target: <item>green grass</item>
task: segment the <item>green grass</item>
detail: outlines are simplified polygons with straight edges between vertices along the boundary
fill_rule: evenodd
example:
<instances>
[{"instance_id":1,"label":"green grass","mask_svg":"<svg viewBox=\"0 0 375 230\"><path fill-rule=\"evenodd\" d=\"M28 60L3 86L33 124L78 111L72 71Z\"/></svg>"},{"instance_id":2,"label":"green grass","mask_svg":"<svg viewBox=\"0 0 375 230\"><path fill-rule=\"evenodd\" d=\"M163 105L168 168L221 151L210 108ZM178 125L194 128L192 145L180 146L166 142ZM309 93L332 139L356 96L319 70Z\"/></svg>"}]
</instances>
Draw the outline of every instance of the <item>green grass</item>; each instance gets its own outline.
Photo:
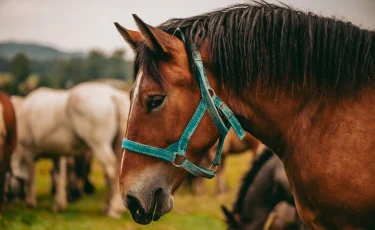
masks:
<instances>
[{"instance_id":1,"label":"green grass","mask_svg":"<svg viewBox=\"0 0 375 230\"><path fill-rule=\"evenodd\" d=\"M123 218L118 220L107 217L103 215L103 211L107 194L103 174L101 168L96 161L94 164L93 171L90 176L96 187L96 191L94 195L90 196L86 196L74 203L69 205L66 211L59 213L52 212L53 198L49 193L50 187L50 183L49 170L52 164L47 160L42 160L37 163L37 192L38 208L34 209L28 209L23 202L17 202L6 206L4 215L0 222L0 229L22 230L25 229L37 230L46 229L60 230L79 229L125 229L130 230L141 229L161 229L165 230L182 229L194 230L209 229L214 229L216 230L225 229L225 226L220 208L221 204L231 205L234 201L239 184L244 171L249 167L250 158L250 154L229 157L227 161L226 173L230 188L229 192L223 195L216 195L214 191L215 180L206 180L206 193L198 196L190 194L186 189L180 189L175 196L175 203L173 211L160 219L159 221L153 222L147 226L138 225L133 222L129 212L127 211L123 214Z\"/></svg>"}]
</instances>

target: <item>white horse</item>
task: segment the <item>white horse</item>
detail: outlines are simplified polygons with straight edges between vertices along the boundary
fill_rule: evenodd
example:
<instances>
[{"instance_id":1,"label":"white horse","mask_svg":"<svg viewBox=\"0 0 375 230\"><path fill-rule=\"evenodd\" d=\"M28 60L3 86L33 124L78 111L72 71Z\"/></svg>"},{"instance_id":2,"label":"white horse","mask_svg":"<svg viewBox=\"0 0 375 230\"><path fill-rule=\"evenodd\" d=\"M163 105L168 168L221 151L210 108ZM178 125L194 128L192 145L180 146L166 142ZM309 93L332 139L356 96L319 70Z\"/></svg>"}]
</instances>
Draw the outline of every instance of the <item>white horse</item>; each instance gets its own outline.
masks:
<instances>
[{"instance_id":1,"label":"white horse","mask_svg":"<svg viewBox=\"0 0 375 230\"><path fill-rule=\"evenodd\" d=\"M121 151L120 138L125 132L126 124L130 102L128 94L115 89L105 84L91 82L78 85L69 90L57 90L45 88L37 89L25 98L21 104L15 106L18 120L19 141L12 157L12 165L13 173L17 176L22 177L22 169L26 166L28 177L26 184L26 202L31 207L36 207L35 186L34 188L35 172L34 159L39 156L48 157L60 157L58 166L55 202L53 209L57 211L63 210L67 207L66 190L66 156L82 155L88 151L94 155L102 165L110 183L109 203L106 209L106 214L113 217L119 218L124 208L118 190L118 163L115 152ZM116 151L113 146L119 147Z\"/></svg>"}]
</instances>

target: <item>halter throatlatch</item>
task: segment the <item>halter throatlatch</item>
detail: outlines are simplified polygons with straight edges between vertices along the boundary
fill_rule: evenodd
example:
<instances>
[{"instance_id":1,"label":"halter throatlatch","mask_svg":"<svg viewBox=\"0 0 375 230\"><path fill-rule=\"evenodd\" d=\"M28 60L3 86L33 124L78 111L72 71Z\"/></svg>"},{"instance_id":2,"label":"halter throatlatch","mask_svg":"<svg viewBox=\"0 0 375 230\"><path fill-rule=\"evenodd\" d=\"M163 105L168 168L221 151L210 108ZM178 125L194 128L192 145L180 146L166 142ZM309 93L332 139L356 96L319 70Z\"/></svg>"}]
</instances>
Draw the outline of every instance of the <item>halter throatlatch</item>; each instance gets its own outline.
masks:
<instances>
[{"instance_id":1,"label":"halter throatlatch","mask_svg":"<svg viewBox=\"0 0 375 230\"><path fill-rule=\"evenodd\" d=\"M192 47L194 63L198 71L197 78L198 78L201 92L201 100L193 116L177 142L165 149L155 147L135 142L124 138L122 142L122 147L125 149L142 154L158 158L170 162L177 167L183 168L193 175L208 178L213 178L217 167L220 161L224 140L230 128L234 128L233 129L240 140L244 139L245 133L237 119L231 110L215 93L209 84L200 54L193 43ZM214 160L210 169L202 167L191 162L186 157L187 148L191 137L201 121L206 111L208 111L214 123L218 129L221 135L219 141L217 151ZM184 158L180 164L176 164L175 161L177 156ZM178 28L176 32L180 32L183 41L186 42L183 34Z\"/></svg>"}]
</instances>

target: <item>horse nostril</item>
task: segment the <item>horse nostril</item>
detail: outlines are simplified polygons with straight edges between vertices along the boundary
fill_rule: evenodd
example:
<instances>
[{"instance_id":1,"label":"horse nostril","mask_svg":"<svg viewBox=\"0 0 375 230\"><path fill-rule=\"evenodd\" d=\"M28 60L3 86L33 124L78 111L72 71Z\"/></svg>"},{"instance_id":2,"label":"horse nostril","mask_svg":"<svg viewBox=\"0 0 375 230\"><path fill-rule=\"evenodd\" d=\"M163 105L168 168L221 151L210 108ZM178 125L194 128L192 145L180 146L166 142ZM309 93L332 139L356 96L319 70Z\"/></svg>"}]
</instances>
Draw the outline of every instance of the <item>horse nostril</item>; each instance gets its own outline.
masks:
<instances>
[{"instance_id":1,"label":"horse nostril","mask_svg":"<svg viewBox=\"0 0 375 230\"><path fill-rule=\"evenodd\" d=\"M130 195L127 195L126 197L126 201L127 207L131 213L133 213L139 216L143 216L145 214L145 210L144 209L141 205L140 201L134 196Z\"/></svg>"}]
</instances>

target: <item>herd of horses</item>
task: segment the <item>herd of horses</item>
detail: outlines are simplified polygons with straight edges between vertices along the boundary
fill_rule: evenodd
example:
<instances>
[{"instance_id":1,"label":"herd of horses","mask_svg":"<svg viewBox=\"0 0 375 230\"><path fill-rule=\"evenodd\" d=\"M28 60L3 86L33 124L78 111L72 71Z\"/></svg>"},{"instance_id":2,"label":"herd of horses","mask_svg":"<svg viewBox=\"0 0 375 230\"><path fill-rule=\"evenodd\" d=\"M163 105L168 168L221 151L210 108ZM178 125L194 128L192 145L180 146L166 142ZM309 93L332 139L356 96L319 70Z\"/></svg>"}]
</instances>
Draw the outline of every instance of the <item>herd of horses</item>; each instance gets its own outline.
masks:
<instances>
[{"instance_id":1,"label":"herd of horses","mask_svg":"<svg viewBox=\"0 0 375 230\"><path fill-rule=\"evenodd\" d=\"M38 157L55 157L55 211L66 209L67 159L63 156L78 156L93 155L102 164L110 190L106 213L117 218L126 205L137 224L150 224L173 209L173 195L189 172L198 175L212 175L216 168L214 163L209 170L197 165L216 162L223 149L224 158L228 152L240 152L245 149L255 149L253 166L245 176L233 209L222 206L230 229L301 229L310 227L314 229L375 229L375 189L373 155L375 144L375 32L362 29L350 23L296 10L290 7L254 1L249 3L236 5L188 18L171 19L156 27L146 24L137 15L133 15L140 32L129 30L116 23L117 30L134 51L134 85L129 95L96 83L86 83L65 91L41 89L14 103L15 112L6 96L1 95L2 115L0 126L1 185L5 184L5 171L11 168L10 181L22 181L26 188L25 197L27 205L36 207L34 161ZM239 138L243 129L260 141L253 142L231 143L231 133L222 148L220 140L227 125L231 125ZM223 191L226 185L219 179L218 190ZM209 111L196 118L201 108ZM121 138L124 133L125 138L121 149ZM180 140L185 134L189 131L186 140ZM77 176L78 180L84 180L85 176ZM215 157L211 152L218 148Z\"/></svg>"},{"instance_id":2,"label":"herd of horses","mask_svg":"<svg viewBox=\"0 0 375 230\"><path fill-rule=\"evenodd\" d=\"M58 211L66 209L67 203L67 178L68 158L59 156L72 156L90 159L90 155L94 156L102 165L110 190L106 212L109 216L118 217L125 208L122 204L118 189L118 160L121 154L120 137L124 132L126 125L129 106L129 98L128 94L101 83L82 83L69 90L58 90L43 88L37 89L23 99L17 97L12 100L15 104L18 129L18 143L12 155L11 166L13 176L25 182L25 197L28 207L37 207L35 192L35 159L42 157L47 158L54 158L54 170L52 174L55 182L54 188L55 192L55 202L53 210ZM77 183L83 183L87 177L76 176ZM18 189L9 189L15 191Z\"/></svg>"}]
</instances>

